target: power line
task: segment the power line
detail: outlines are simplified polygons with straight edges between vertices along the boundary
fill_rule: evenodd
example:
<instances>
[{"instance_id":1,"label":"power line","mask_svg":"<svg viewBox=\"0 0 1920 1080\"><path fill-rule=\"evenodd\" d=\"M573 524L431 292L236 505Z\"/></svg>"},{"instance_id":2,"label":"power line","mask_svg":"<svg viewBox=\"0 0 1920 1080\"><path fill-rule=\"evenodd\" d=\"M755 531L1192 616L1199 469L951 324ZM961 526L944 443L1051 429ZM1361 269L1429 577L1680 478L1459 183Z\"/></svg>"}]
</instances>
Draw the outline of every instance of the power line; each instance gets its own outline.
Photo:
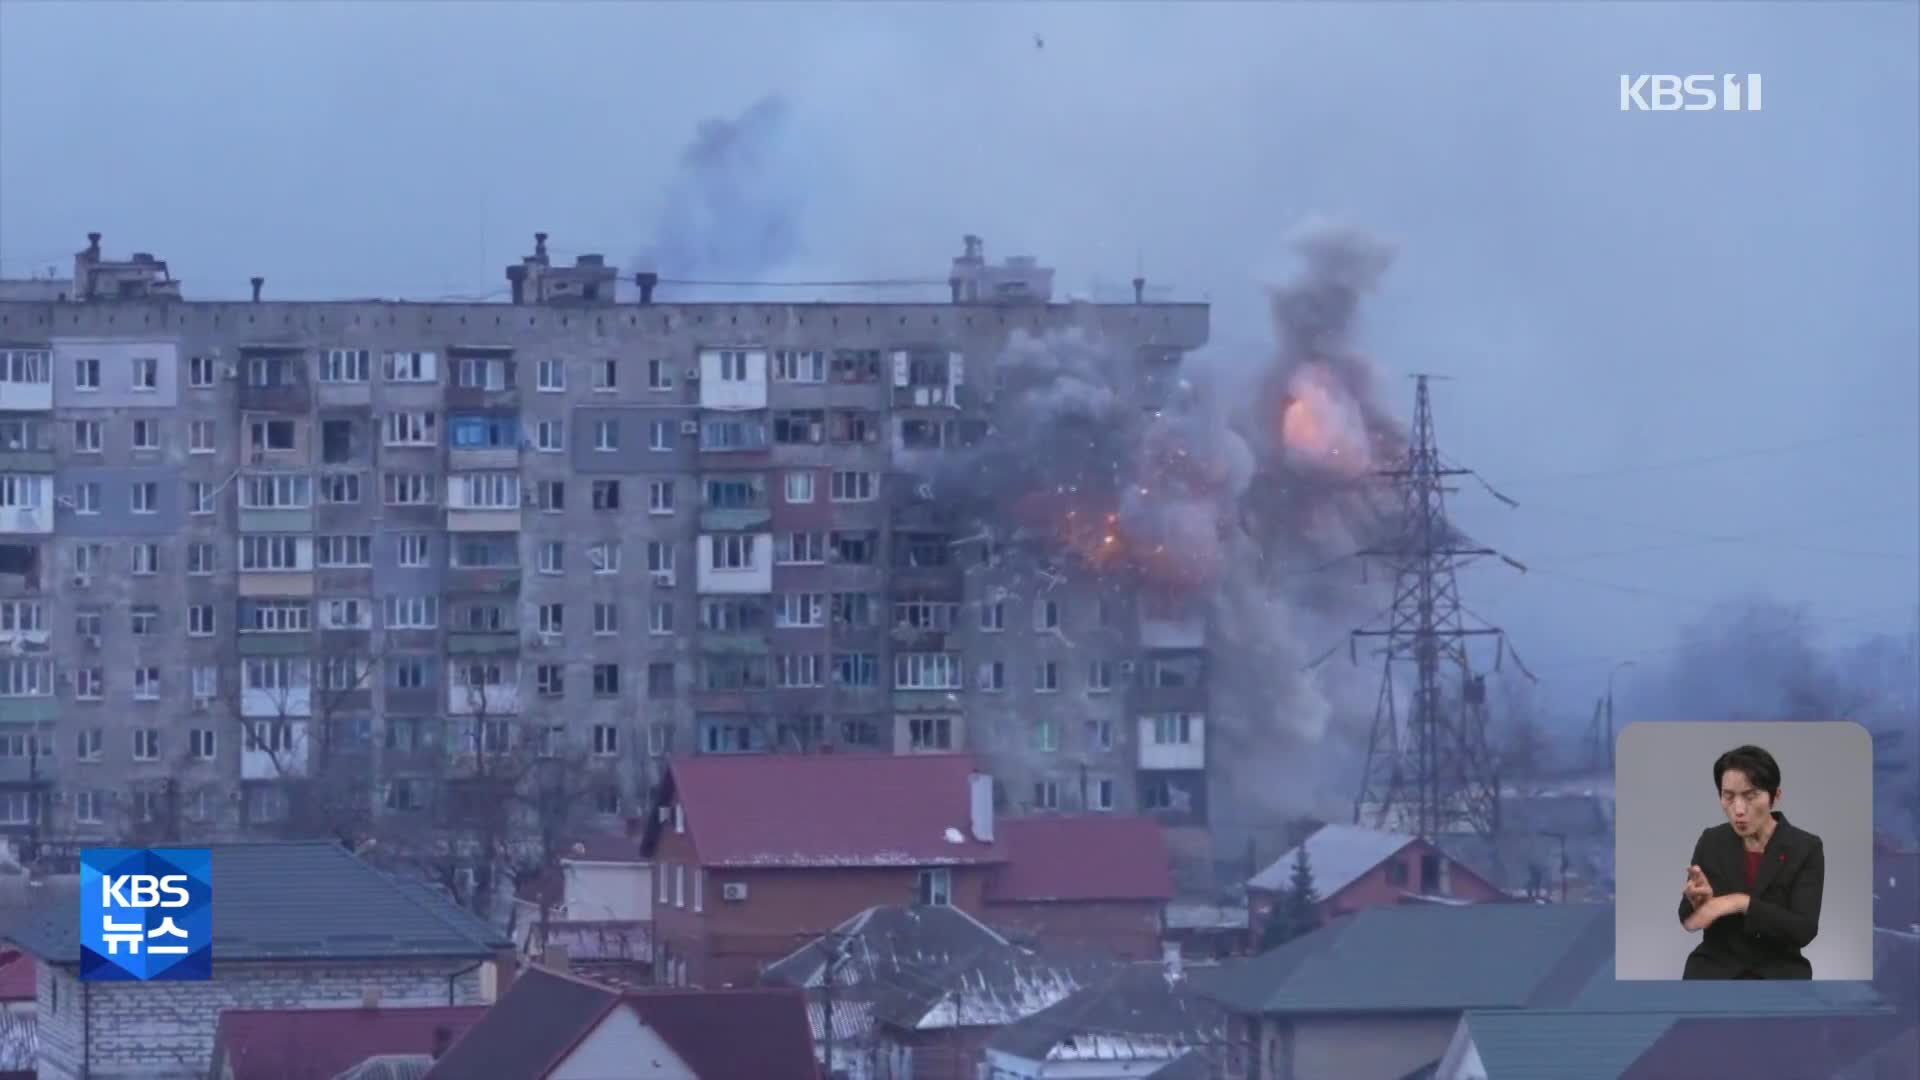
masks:
<instances>
[{"instance_id":1,"label":"power line","mask_svg":"<svg viewBox=\"0 0 1920 1080\"><path fill-rule=\"evenodd\" d=\"M1741 449L1638 465L1604 469L1535 474L1504 478L1503 483L1521 484L1604 478L1670 471L1795 452L1801 450L1864 440L1897 433L1912 439L1912 427L1891 427L1872 428L1779 444Z\"/></svg>"},{"instance_id":2,"label":"power line","mask_svg":"<svg viewBox=\"0 0 1920 1080\"><path fill-rule=\"evenodd\" d=\"M1770 539L1788 530L1761 530L1731 534L1706 532L1678 527L1669 524L1645 522L1608 515L1591 514L1528 501L1526 509L1575 520L1622 527L1686 538L1690 543L1675 545L1662 545L1587 553L1561 561L1562 563L1616 555L1720 544L1766 544L1830 557L1913 561L1919 556L1913 554L1841 548ZM1851 520L1868 520L1903 514L1911 517L1920 511L1881 508Z\"/></svg>"}]
</instances>

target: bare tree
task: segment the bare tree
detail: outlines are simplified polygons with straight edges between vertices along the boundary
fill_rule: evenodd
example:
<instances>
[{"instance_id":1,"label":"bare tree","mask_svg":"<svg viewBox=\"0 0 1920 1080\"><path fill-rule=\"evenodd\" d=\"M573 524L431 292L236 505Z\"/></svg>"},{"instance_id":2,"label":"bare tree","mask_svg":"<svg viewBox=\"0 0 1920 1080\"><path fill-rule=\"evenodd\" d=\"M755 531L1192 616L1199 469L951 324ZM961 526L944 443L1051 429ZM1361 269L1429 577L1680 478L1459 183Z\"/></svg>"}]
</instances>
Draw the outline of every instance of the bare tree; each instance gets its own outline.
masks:
<instances>
[{"instance_id":1,"label":"bare tree","mask_svg":"<svg viewBox=\"0 0 1920 1080\"><path fill-rule=\"evenodd\" d=\"M263 756L287 803L285 818L272 824L276 832L289 839L329 838L356 848L374 833L372 759L348 725L366 712L366 697L379 662L377 653L333 650L318 655L318 667L308 658L250 658L274 660L274 685L249 687L246 661L241 664L241 681L234 711L243 752ZM265 702L269 716L249 715L248 705Z\"/></svg>"}]
</instances>

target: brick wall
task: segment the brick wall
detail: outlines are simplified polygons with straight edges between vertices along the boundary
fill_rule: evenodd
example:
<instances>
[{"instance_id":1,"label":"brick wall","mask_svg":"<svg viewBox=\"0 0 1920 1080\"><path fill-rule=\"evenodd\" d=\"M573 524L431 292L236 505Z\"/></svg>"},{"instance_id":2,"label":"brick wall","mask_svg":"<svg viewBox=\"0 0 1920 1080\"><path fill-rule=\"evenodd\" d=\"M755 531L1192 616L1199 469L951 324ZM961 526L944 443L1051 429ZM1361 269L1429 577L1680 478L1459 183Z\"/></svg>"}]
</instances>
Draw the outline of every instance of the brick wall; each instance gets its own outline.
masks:
<instances>
[{"instance_id":1,"label":"brick wall","mask_svg":"<svg viewBox=\"0 0 1920 1080\"><path fill-rule=\"evenodd\" d=\"M1069 902L1000 902L987 904L980 918L1006 936L1069 949L1109 953L1123 960L1160 960L1163 904L1158 901L1073 901Z\"/></svg>"},{"instance_id":2,"label":"brick wall","mask_svg":"<svg viewBox=\"0 0 1920 1080\"><path fill-rule=\"evenodd\" d=\"M42 1080L80 1080L84 1041L91 1044L89 1080L202 1080L208 1070L219 1013L234 1008L357 1007L368 989L379 989L382 1005L448 1005L449 977L473 965L471 961L423 961L411 963L337 963L217 964L214 979L204 982L139 982L80 983L74 973L40 964L37 1005L39 1012L39 1074ZM453 1004L485 1004L480 967L455 978Z\"/></svg>"}]
</instances>

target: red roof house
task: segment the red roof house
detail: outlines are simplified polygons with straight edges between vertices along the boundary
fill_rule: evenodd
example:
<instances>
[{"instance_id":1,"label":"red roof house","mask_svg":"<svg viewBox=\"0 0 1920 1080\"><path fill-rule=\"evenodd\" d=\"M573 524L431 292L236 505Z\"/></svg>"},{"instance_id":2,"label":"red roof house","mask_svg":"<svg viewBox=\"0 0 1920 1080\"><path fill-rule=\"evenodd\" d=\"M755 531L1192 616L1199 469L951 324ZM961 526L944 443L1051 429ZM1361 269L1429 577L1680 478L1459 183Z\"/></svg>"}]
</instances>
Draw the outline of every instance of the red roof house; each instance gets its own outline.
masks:
<instances>
[{"instance_id":1,"label":"red roof house","mask_svg":"<svg viewBox=\"0 0 1920 1080\"><path fill-rule=\"evenodd\" d=\"M1012 937L1113 953L1128 961L1159 958L1164 907L1174 894L1168 847L1161 824L1151 818L1103 815L1053 816L1003 820L997 828L1007 859L986 882L984 920Z\"/></svg>"},{"instance_id":2,"label":"red roof house","mask_svg":"<svg viewBox=\"0 0 1920 1080\"><path fill-rule=\"evenodd\" d=\"M979 916L987 877L1004 858L994 836L991 780L968 754L709 755L672 760L659 788L643 834L642 854L654 861L655 977L665 985L717 986L753 984L761 968L868 907L903 904L952 905Z\"/></svg>"},{"instance_id":3,"label":"red roof house","mask_svg":"<svg viewBox=\"0 0 1920 1080\"><path fill-rule=\"evenodd\" d=\"M1299 849L1304 848L1319 900L1318 907L1322 922L1370 907L1424 901L1476 903L1507 900L1507 895L1477 872L1428 841L1410 835L1346 824L1325 824L1248 881L1250 928L1257 945L1272 907L1289 887Z\"/></svg>"},{"instance_id":4,"label":"red roof house","mask_svg":"<svg viewBox=\"0 0 1920 1080\"><path fill-rule=\"evenodd\" d=\"M666 1076L766 1080L816 1080L818 1074L803 993L791 988L761 988L715 991L618 989L565 973L534 967L524 971L484 1018L434 1063L424 1080L543 1080L557 1076L584 1077Z\"/></svg>"},{"instance_id":5,"label":"red roof house","mask_svg":"<svg viewBox=\"0 0 1920 1080\"><path fill-rule=\"evenodd\" d=\"M227 1080L329 1080L371 1058L390 1055L430 1057L446 1049L486 1014L486 1006L456 1007L425 1007L229 1010L221 1013L216 1031L212 1074Z\"/></svg>"},{"instance_id":6,"label":"red roof house","mask_svg":"<svg viewBox=\"0 0 1920 1080\"><path fill-rule=\"evenodd\" d=\"M17 949L0 950L0 1007L8 1011L33 1011L37 992L37 975L35 962L32 957Z\"/></svg>"}]
</instances>

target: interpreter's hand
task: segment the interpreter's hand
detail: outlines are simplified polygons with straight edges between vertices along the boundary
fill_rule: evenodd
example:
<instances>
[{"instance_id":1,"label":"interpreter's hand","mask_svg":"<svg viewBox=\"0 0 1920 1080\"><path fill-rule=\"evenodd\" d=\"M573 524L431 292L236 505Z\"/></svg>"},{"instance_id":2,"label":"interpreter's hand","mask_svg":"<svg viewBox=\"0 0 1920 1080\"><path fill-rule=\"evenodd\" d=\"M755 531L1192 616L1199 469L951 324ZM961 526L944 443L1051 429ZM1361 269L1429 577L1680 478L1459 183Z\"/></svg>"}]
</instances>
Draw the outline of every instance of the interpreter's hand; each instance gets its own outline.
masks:
<instances>
[{"instance_id":1,"label":"interpreter's hand","mask_svg":"<svg viewBox=\"0 0 1920 1080\"><path fill-rule=\"evenodd\" d=\"M1711 898L1699 907L1682 925L1690 932L1703 930L1718 919L1726 915L1744 913L1747 909L1748 896L1744 894L1727 894Z\"/></svg>"},{"instance_id":2,"label":"interpreter's hand","mask_svg":"<svg viewBox=\"0 0 1920 1080\"><path fill-rule=\"evenodd\" d=\"M1683 893L1696 912L1714 896L1711 886L1700 867L1693 865L1688 868Z\"/></svg>"}]
</instances>

